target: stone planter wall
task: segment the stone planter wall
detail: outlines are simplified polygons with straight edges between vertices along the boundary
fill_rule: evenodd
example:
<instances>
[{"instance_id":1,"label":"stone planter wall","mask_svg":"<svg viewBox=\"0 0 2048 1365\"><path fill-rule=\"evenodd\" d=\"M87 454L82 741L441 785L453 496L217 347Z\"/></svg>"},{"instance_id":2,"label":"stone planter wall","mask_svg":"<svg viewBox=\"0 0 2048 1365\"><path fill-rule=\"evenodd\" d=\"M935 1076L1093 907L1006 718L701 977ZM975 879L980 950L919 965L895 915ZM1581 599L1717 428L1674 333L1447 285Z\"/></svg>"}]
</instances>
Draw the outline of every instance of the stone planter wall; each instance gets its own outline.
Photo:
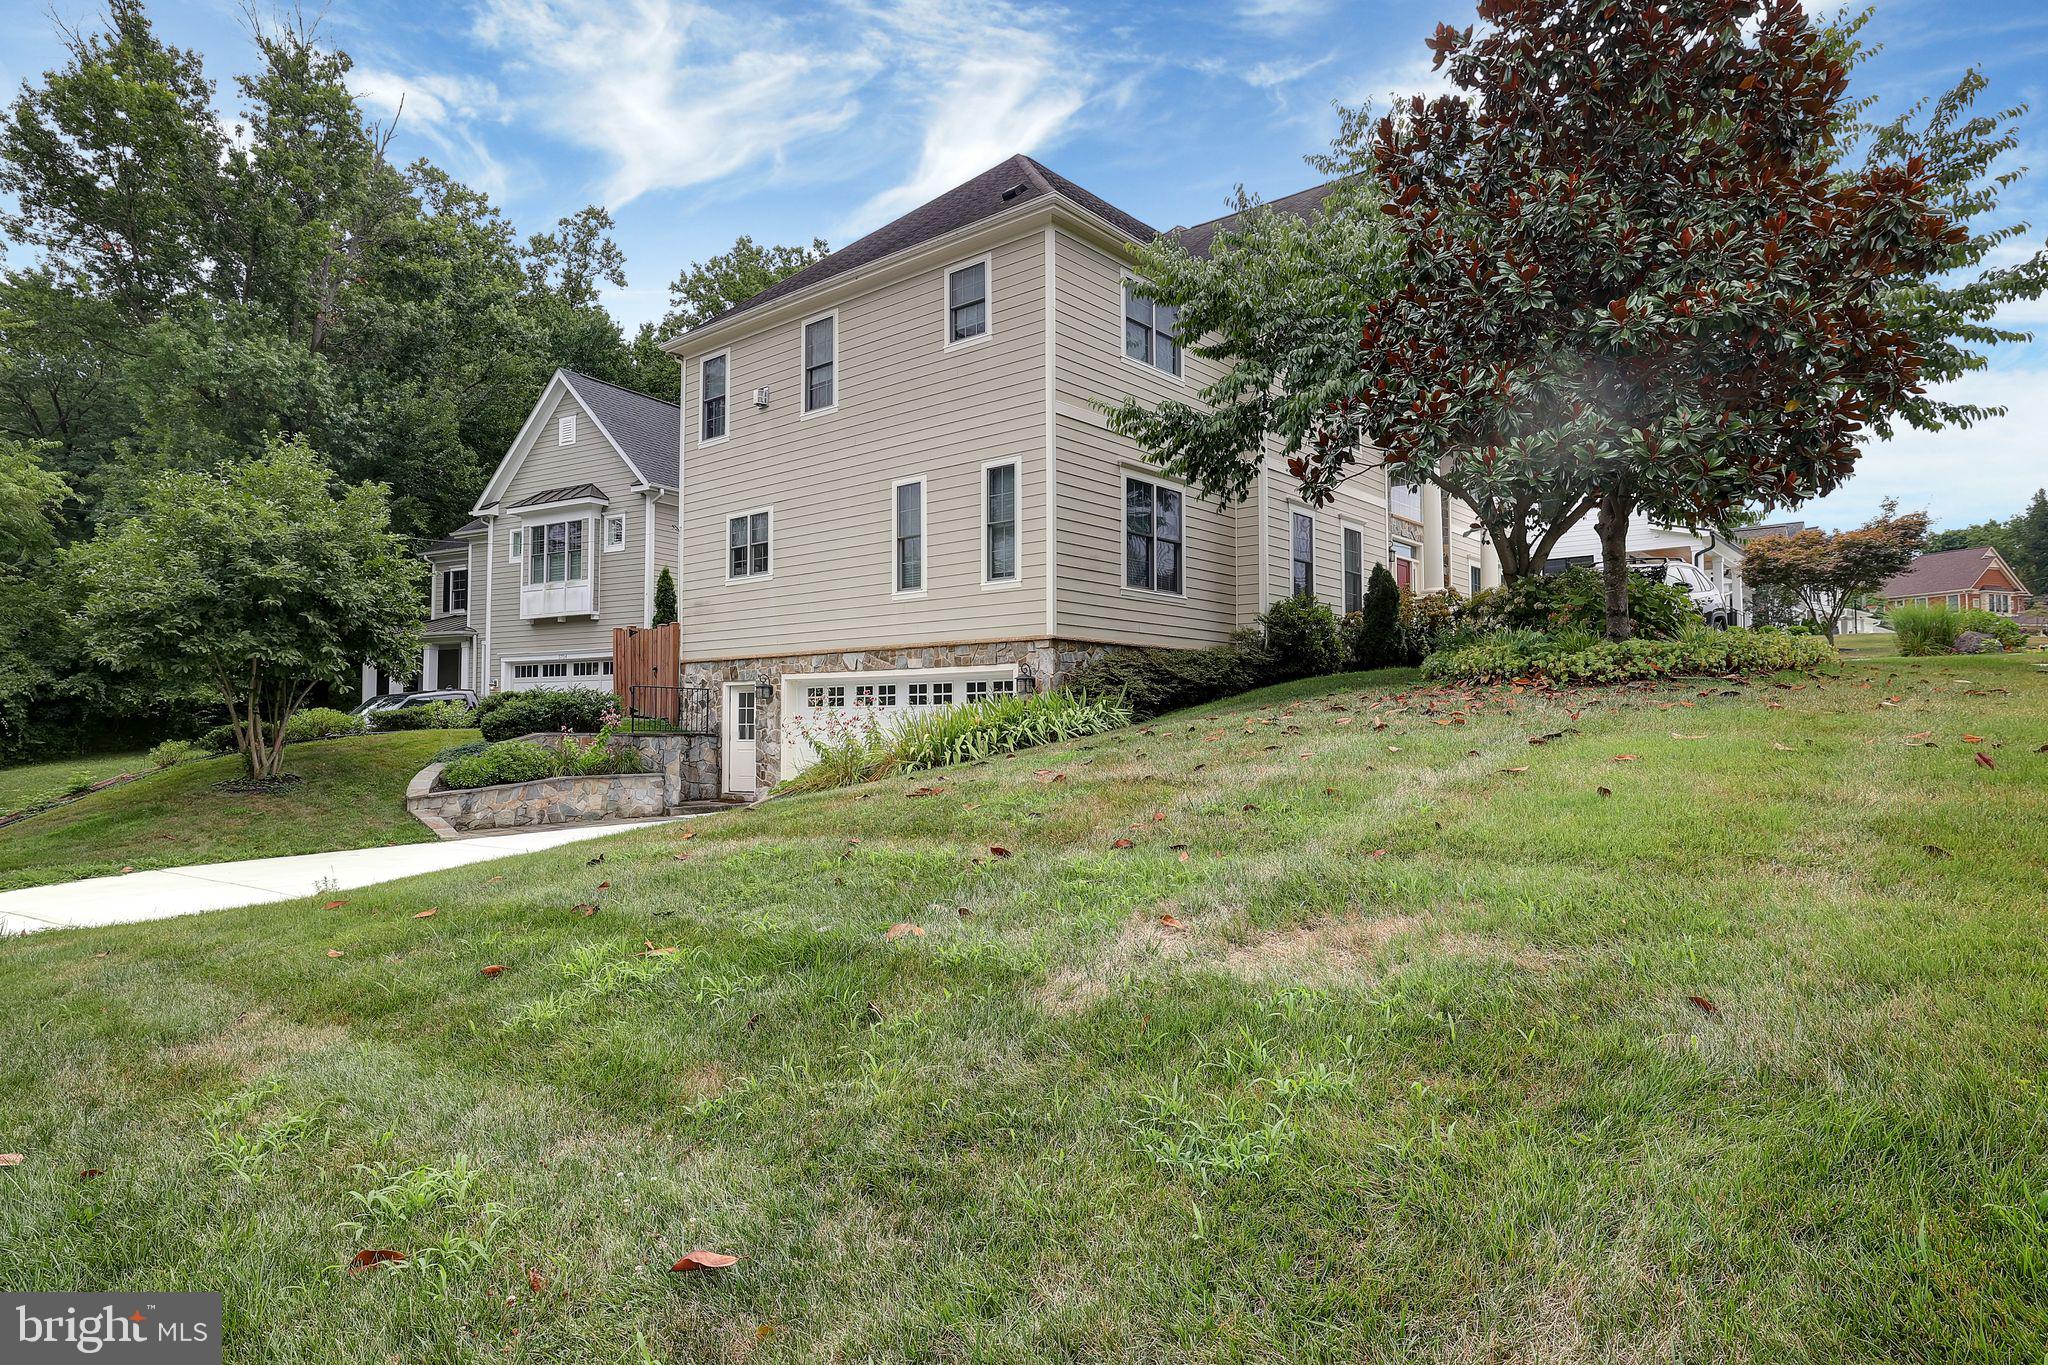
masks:
<instances>
[{"instance_id":1,"label":"stone planter wall","mask_svg":"<svg viewBox=\"0 0 2048 1365\"><path fill-rule=\"evenodd\" d=\"M620 737L633 746L650 772L665 777L665 798L671 808L694 802L719 800L720 772L719 768L720 748L717 735L643 734Z\"/></svg>"},{"instance_id":2,"label":"stone planter wall","mask_svg":"<svg viewBox=\"0 0 2048 1365\"><path fill-rule=\"evenodd\" d=\"M415 776L405 797L408 811L444 838L483 831L661 816L668 812L667 777L663 772L560 777L466 789L439 787L442 764L432 764Z\"/></svg>"}]
</instances>

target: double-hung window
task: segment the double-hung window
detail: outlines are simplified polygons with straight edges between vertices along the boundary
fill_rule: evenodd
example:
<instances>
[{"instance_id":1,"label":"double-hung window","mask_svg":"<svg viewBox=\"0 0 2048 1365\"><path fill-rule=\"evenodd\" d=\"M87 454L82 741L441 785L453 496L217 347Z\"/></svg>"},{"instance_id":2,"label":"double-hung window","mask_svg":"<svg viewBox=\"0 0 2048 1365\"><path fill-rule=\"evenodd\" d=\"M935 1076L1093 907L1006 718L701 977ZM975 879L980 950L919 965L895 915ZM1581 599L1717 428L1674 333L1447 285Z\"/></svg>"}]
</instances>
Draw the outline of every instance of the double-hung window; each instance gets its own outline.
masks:
<instances>
[{"instance_id":1,"label":"double-hung window","mask_svg":"<svg viewBox=\"0 0 2048 1365\"><path fill-rule=\"evenodd\" d=\"M947 300L947 345L963 342L986 334L988 330L988 268L986 260L952 269L946 276Z\"/></svg>"},{"instance_id":2,"label":"double-hung window","mask_svg":"<svg viewBox=\"0 0 2048 1365\"><path fill-rule=\"evenodd\" d=\"M893 488L894 512L894 591L898 593L916 593L924 589L924 482L921 478L898 481Z\"/></svg>"},{"instance_id":3,"label":"double-hung window","mask_svg":"<svg viewBox=\"0 0 2048 1365\"><path fill-rule=\"evenodd\" d=\"M984 580L989 583L1014 582L1018 577L1018 516L1017 499L1019 467L1015 462L988 466L984 472Z\"/></svg>"},{"instance_id":4,"label":"double-hung window","mask_svg":"<svg viewBox=\"0 0 2048 1365\"><path fill-rule=\"evenodd\" d=\"M1364 552L1364 532L1357 527L1343 526L1342 534L1344 614L1356 613L1363 610L1365 585Z\"/></svg>"},{"instance_id":5,"label":"double-hung window","mask_svg":"<svg viewBox=\"0 0 2048 1365\"><path fill-rule=\"evenodd\" d=\"M1182 591L1183 563L1183 539L1182 496L1181 491L1137 477L1127 477L1125 516L1126 546L1126 583L1129 587L1176 594Z\"/></svg>"},{"instance_id":6,"label":"double-hung window","mask_svg":"<svg viewBox=\"0 0 2048 1365\"><path fill-rule=\"evenodd\" d=\"M573 519L528 526L525 530L527 547L525 584L535 586L583 582L589 576L585 545L585 520Z\"/></svg>"},{"instance_id":7,"label":"double-hung window","mask_svg":"<svg viewBox=\"0 0 2048 1365\"><path fill-rule=\"evenodd\" d=\"M1151 366L1173 376L1181 375L1181 353L1176 337L1178 323L1177 308L1145 298L1136 293L1133 280L1124 282L1125 353L1129 359Z\"/></svg>"},{"instance_id":8,"label":"double-hung window","mask_svg":"<svg viewBox=\"0 0 2048 1365\"><path fill-rule=\"evenodd\" d=\"M728 356L722 354L704 359L700 364L700 443L709 443L723 438L727 433Z\"/></svg>"},{"instance_id":9,"label":"double-hung window","mask_svg":"<svg viewBox=\"0 0 2048 1365\"><path fill-rule=\"evenodd\" d=\"M1296 512L1291 514L1291 561L1292 567L1291 584L1293 595L1308 596L1314 594L1314 527L1312 517L1304 513Z\"/></svg>"},{"instance_id":10,"label":"double-hung window","mask_svg":"<svg viewBox=\"0 0 2048 1365\"><path fill-rule=\"evenodd\" d=\"M467 610L468 568L445 570L441 576L441 591L440 614L446 615Z\"/></svg>"},{"instance_id":11,"label":"double-hung window","mask_svg":"<svg viewBox=\"0 0 2048 1365\"><path fill-rule=\"evenodd\" d=\"M808 322L803 329L804 398L802 411L809 413L832 409L836 403L836 316L830 315Z\"/></svg>"},{"instance_id":12,"label":"double-hung window","mask_svg":"<svg viewBox=\"0 0 2048 1365\"><path fill-rule=\"evenodd\" d=\"M728 578L763 577L770 573L770 512L765 510L731 517L729 521L729 549Z\"/></svg>"}]
</instances>

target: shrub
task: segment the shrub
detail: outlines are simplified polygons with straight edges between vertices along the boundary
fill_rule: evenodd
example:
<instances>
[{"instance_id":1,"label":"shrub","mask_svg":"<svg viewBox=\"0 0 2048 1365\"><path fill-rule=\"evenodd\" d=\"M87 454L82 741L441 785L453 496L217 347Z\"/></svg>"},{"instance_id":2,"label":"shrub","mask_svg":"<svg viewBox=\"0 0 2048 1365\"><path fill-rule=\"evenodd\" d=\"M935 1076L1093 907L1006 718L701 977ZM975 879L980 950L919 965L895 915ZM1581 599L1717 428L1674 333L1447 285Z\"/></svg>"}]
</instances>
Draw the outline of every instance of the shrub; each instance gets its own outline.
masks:
<instances>
[{"instance_id":1,"label":"shrub","mask_svg":"<svg viewBox=\"0 0 2048 1365\"><path fill-rule=\"evenodd\" d=\"M1895 633L1900 653L1909 657L1951 653L1960 628L1957 613L1951 611L1944 605L1906 604L1893 608L1888 621Z\"/></svg>"},{"instance_id":2,"label":"shrub","mask_svg":"<svg viewBox=\"0 0 2048 1365\"><path fill-rule=\"evenodd\" d=\"M285 743L290 744L366 733L368 727L364 718L329 708L315 707L301 710L293 714L285 723Z\"/></svg>"},{"instance_id":3,"label":"shrub","mask_svg":"<svg viewBox=\"0 0 2048 1365\"><path fill-rule=\"evenodd\" d=\"M1470 629L1483 632L1504 629L1552 630L1569 627L1605 634L1605 592L1599 573L1589 567L1576 567L1552 576L1532 575L1474 595L1465 605L1461 622ZM1673 639L1689 624L1701 620L1685 587L1633 573L1629 575L1630 617L1638 638Z\"/></svg>"},{"instance_id":4,"label":"shrub","mask_svg":"<svg viewBox=\"0 0 2048 1365\"><path fill-rule=\"evenodd\" d=\"M1974 631L1994 637L2003 649L2023 648L2029 637L2027 631L2009 618L1984 609L1970 609L1960 613L1957 623L1957 632Z\"/></svg>"},{"instance_id":5,"label":"shrub","mask_svg":"<svg viewBox=\"0 0 2048 1365\"><path fill-rule=\"evenodd\" d=\"M485 741L473 741L468 743L446 747L436 752L431 759L432 762L447 764L459 759L484 752L489 746Z\"/></svg>"},{"instance_id":6,"label":"shrub","mask_svg":"<svg viewBox=\"0 0 2048 1365\"><path fill-rule=\"evenodd\" d=\"M1265 675L1273 681L1325 675L1336 671L1340 660L1336 619L1330 609L1310 594L1299 594L1274 603L1258 618L1266 657Z\"/></svg>"},{"instance_id":7,"label":"shrub","mask_svg":"<svg viewBox=\"0 0 2048 1365\"><path fill-rule=\"evenodd\" d=\"M678 619L677 592L674 578L670 570L664 566L657 578L654 596L652 625L659 626L676 623Z\"/></svg>"},{"instance_id":8,"label":"shrub","mask_svg":"<svg viewBox=\"0 0 2048 1365\"><path fill-rule=\"evenodd\" d=\"M1621 643L1506 634L1435 654L1422 665L1425 676L1436 681L1491 682L1529 678L1564 684L1604 684L1684 675L1770 672L1820 667L1837 661L1836 652L1824 639L1768 629L1693 630L1674 640L1634 639Z\"/></svg>"},{"instance_id":9,"label":"shrub","mask_svg":"<svg viewBox=\"0 0 2048 1365\"><path fill-rule=\"evenodd\" d=\"M816 761L780 789L787 792L824 790L905 772L985 759L995 755L1120 728L1131 723L1132 710L1119 696L1087 696L1069 688L1040 694L970 703L911 718L891 730L871 721L812 738Z\"/></svg>"},{"instance_id":10,"label":"shrub","mask_svg":"<svg viewBox=\"0 0 2048 1365\"><path fill-rule=\"evenodd\" d=\"M474 721L487 740L498 741L534 733L565 731L591 734L603 728L605 715L617 705L614 695L609 691L563 688L497 694L478 707Z\"/></svg>"},{"instance_id":11,"label":"shrub","mask_svg":"<svg viewBox=\"0 0 2048 1365\"><path fill-rule=\"evenodd\" d=\"M1457 633L1461 615L1462 598L1454 589L1419 595L1400 594L1398 617L1398 636L1403 662L1416 663L1443 647Z\"/></svg>"},{"instance_id":12,"label":"shrub","mask_svg":"<svg viewBox=\"0 0 2048 1365\"><path fill-rule=\"evenodd\" d=\"M1345 656L1348 667L1363 670L1394 666L1409 662L1404 653L1400 633L1401 592L1390 570L1383 564L1376 564L1368 578L1366 593L1361 611L1348 617L1345 638Z\"/></svg>"},{"instance_id":13,"label":"shrub","mask_svg":"<svg viewBox=\"0 0 2048 1365\"><path fill-rule=\"evenodd\" d=\"M491 744L483 752L456 760L443 769L441 780L445 786L463 788L536 780L555 775L556 758L540 743L523 740L508 740Z\"/></svg>"},{"instance_id":14,"label":"shrub","mask_svg":"<svg viewBox=\"0 0 2048 1365\"><path fill-rule=\"evenodd\" d=\"M387 709L371 713L369 720L372 729L382 732L464 728L470 726L473 708L453 699L420 706Z\"/></svg>"},{"instance_id":15,"label":"shrub","mask_svg":"<svg viewBox=\"0 0 2048 1365\"><path fill-rule=\"evenodd\" d=\"M1117 651L1078 670L1069 683L1070 690L1089 696L1121 696L1135 717L1145 720L1165 712L1199 704L1243 691L1256 684L1254 669L1256 662L1241 643L1205 649L1158 649Z\"/></svg>"},{"instance_id":16,"label":"shrub","mask_svg":"<svg viewBox=\"0 0 2048 1365\"><path fill-rule=\"evenodd\" d=\"M195 742L208 753L221 754L234 752L237 746L236 727L230 724L224 724L212 728L202 733Z\"/></svg>"},{"instance_id":17,"label":"shrub","mask_svg":"<svg viewBox=\"0 0 2048 1365\"><path fill-rule=\"evenodd\" d=\"M209 751L197 743L188 740L172 739L158 744L149 751L148 758L153 767L159 769L168 768L181 763L207 756Z\"/></svg>"}]
</instances>

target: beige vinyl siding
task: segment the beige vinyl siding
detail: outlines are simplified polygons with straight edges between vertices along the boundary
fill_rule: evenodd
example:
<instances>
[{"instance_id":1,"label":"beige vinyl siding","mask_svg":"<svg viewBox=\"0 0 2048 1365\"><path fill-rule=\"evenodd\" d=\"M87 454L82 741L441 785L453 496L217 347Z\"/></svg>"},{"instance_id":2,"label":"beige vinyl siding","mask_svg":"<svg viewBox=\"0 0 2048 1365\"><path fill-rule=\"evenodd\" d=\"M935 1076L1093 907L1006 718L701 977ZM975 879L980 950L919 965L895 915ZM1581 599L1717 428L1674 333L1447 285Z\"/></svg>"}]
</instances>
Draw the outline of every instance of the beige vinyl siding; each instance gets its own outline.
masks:
<instances>
[{"instance_id":1,"label":"beige vinyl siding","mask_svg":"<svg viewBox=\"0 0 2048 1365\"><path fill-rule=\"evenodd\" d=\"M679 594L686 658L695 660L1034 637L1045 634L1044 530L1043 234L1031 229L1006 241L962 247L959 253L805 315L684 355L685 498ZM1002 459L1018 463L1018 575L1015 585L984 588L982 569L983 466ZM991 330L981 340L945 347L944 272L985 252L991 255ZM915 596L894 594L894 483L924 477L925 588ZM837 311L836 410L802 418L802 328L828 309ZM772 510L771 572L765 580L727 580L727 521L732 515ZM707 447L698 445L698 359L722 350L728 353L728 437ZM756 409L752 394L768 387L769 408Z\"/></svg>"},{"instance_id":2,"label":"beige vinyl siding","mask_svg":"<svg viewBox=\"0 0 2048 1365\"><path fill-rule=\"evenodd\" d=\"M1178 596L1126 588L1123 519L1125 473L1144 474L1147 464L1137 443L1111 432L1093 404L1136 397L1146 402L1190 398L1210 374L1198 357L1183 356L1184 381L1127 359L1123 354L1122 265L1110 252L1063 232L1057 236L1056 385L1058 396L1058 532L1057 632L1060 637L1159 646L1200 646L1221 643L1239 623L1245 604L1239 566L1250 564L1240 543L1240 517L1254 520L1255 501L1243 508L1223 506L1189 491L1184 502L1184 592Z\"/></svg>"},{"instance_id":3,"label":"beige vinyl siding","mask_svg":"<svg viewBox=\"0 0 2048 1365\"><path fill-rule=\"evenodd\" d=\"M488 690L504 685L504 660L610 654L613 627L646 624L646 519L642 494L632 491L638 479L572 394L564 392L537 427L533 443L501 496L500 509L546 490L586 483L597 485L609 499L603 515L625 515L625 547L606 554L602 548L602 514L592 519L589 552L595 568L596 617L520 619L520 565L510 560L510 532L520 524L520 513L500 511L493 519L490 535L491 658L479 676ZM559 417L571 413L577 416L576 439L570 446L558 445ZM672 562L663 549L673 545L672 532L656 542L656 568ZM485 576L479 563L472 572L472 601L479 601ZM481 614L472 609L472 623L481 632Z\"/></svg>"}]
</instances>

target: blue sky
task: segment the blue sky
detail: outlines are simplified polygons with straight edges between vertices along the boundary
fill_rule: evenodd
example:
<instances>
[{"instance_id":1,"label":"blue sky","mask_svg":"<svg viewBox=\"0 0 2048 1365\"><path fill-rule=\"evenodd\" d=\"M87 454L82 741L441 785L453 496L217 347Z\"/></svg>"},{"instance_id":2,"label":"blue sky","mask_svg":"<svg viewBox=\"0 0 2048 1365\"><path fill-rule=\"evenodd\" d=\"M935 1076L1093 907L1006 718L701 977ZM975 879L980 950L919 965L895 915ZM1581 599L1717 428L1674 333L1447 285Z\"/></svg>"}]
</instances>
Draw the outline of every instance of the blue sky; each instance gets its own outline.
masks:
<instances>
[{"instance_id":1,"label":"blue sky","mask_svg":"<svg viewBox=\"0 0 2048 1365\"><path fill-rule=\"evenodd\" d=\"M828 0L767 7L715 0L332 0L322 31L356 60L355 86L372 110L399 117L395 153L425 156L497 199L523 233L540 230L587 202L613 210L630 280L606 302L629 328L662 312L668 279L746 232L763 241L848 240L1015 151L1027 151L1158 227L1213 218L1239 183L1270 198L1315 182L1302 156L1325 146L1335 124L1331 103L1438 89L1422 41L1438 21L1471 22L1471 0L1222 0L1216 3L950 3L946 0ZM2010 406L2012 415L1980 428L1873 445L1847 488L1797 514L1831 525L1859 522L1887 494L1953 525L2015 510L2048 473L2048 301L2012 313L2045 340L2009 350L1961 387L1973 400ZM2042 168L2009 200L2040 242L2048 213L2048 9L2035 0L1882 0L1867 35L1886 49L1862 69L1858 88L1891 109L1946 88L1972 63L1986 70L1997 103L2030 103L2019 161ZM234 115L232 78L251 58L238 0L156 6L163 36L204 53L227 116ZM0 75L9 90L62 59L49 15L90 24L96 8L79 0L0 0Z\"/></svg>"}]
</instances>

